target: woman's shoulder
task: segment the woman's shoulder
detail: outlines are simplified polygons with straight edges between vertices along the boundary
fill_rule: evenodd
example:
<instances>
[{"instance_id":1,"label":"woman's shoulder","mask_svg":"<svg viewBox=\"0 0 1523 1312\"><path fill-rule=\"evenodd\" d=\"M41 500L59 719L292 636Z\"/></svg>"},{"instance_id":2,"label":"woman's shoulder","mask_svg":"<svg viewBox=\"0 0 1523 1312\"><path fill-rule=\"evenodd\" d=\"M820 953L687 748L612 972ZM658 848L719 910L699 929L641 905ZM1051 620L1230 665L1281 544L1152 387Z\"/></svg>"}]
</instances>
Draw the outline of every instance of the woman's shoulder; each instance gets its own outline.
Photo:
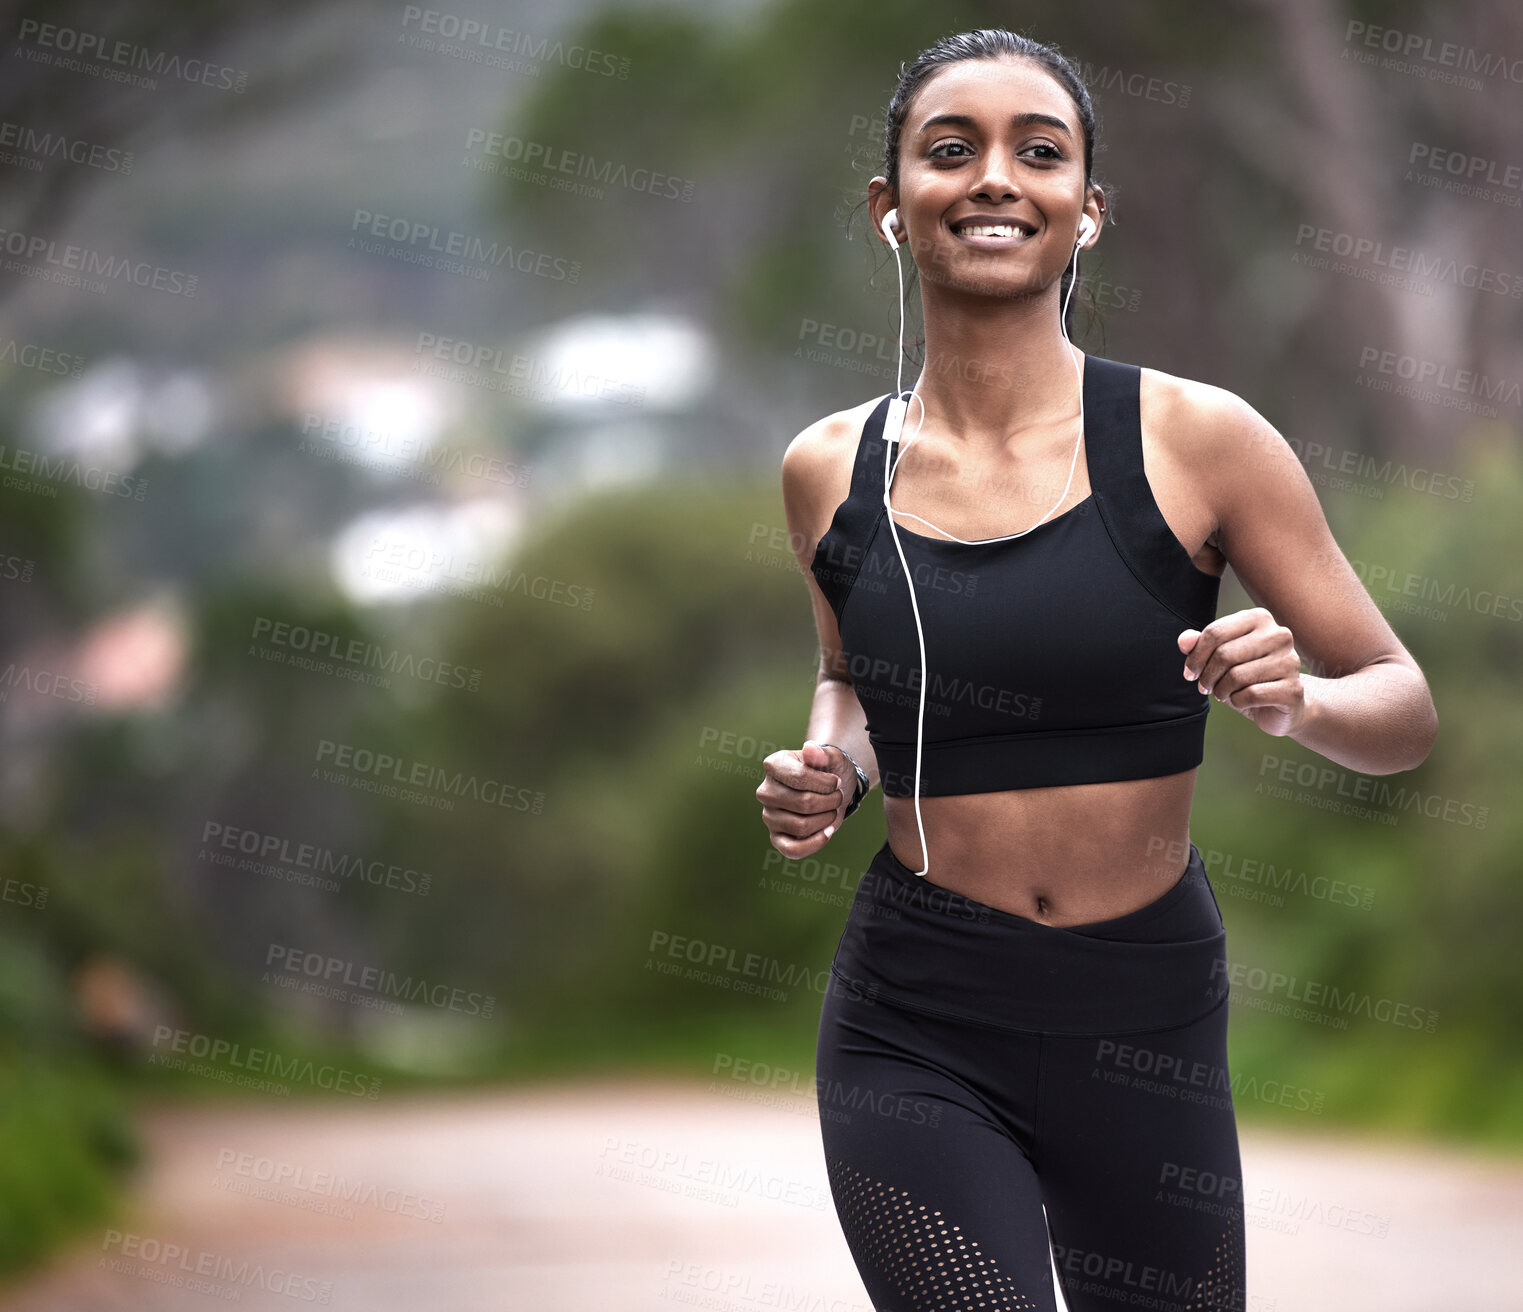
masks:
<instances>
[{"instance_id":1,"label":"woman's shoulder","mask_svg":"<svg viewBox=\"0 0 1523 1312\"><path fill-rule=\"evenodd\" d=\"M790 441L782 458L782 485L785 515L790 529L811 551L839 506L849 496L858 443L867 419L883 398L883 394L820 417L798 432Z\"/></svg>"},{"instance_id":2,"label":"woman's shoulder","mask_svg":"<svg viewBox=\"0 0 1523 1312\"><path fill-rule=\"evenodd\" d=\"M1179 532L1182 542L1203 537L1225 552L1228 534L1274 505L1283 521L1316 509L1316 496L1298 455L1282 434L1245 399L1229 389L1144 367L1141 372L1139 404L1144 463L1161 509L1174 525L1195 533ZM1189 518L1202 506L1212 527L1206 535L1199 534Z\"/></svg>"},{"instance_id":3,"label":"woman's shoulder","mask_svg":"<svg viewBox=\"0 0 1523 1312\"><path fill-rule=\"evenodd\" d=\"M784 452L782 466L785 493L806 502L817 500L835 506L848 494L857 448L866 420L883 398L881 394L852 406L826 414L810 423L793 437Z\"/></svg>"},{"instance_id":4,"label":"woman's shoulder","mask_svg":"<svg viewBox=\"0 0 1523 1312\"><path fill-rule=\"evenodd\" d=\"M1267 442L1283 443L1283 439L1249 402L1230 389L1140 365L1139 404L1141 422L1146 441L1158 443L1171 456L1190 463L1207 460L1214 464L1226 457L1242 454Z\"/></svg>"},{"instance_id":5,"label":"woman's shoulder","mask_svg":"<svg viewBox=\"0 0 1523 1312\"><path fill-rule=\"evenodd\" d=\"M864 423L876 406L883 401L885 394L879 394L854 405L819 417L797 433L790 443L784 459L796 448L804 449L806 459L832 447L844 445L849 442L854 446L862 431Z\"/></svg>"},{"instance_id":6,"label":"woman's shoulder","mask_svg":"<svg viewBox=\"0 0 1523 1312\"><path fill-rule=\"evenodd\" d=\"M1226 388L1143 365L1140 369L1140 404L1145 407L1150 406L1163 417L1191 426L1244 413L1252 408L1243 398Z\"/></svg>"}]
</instances>

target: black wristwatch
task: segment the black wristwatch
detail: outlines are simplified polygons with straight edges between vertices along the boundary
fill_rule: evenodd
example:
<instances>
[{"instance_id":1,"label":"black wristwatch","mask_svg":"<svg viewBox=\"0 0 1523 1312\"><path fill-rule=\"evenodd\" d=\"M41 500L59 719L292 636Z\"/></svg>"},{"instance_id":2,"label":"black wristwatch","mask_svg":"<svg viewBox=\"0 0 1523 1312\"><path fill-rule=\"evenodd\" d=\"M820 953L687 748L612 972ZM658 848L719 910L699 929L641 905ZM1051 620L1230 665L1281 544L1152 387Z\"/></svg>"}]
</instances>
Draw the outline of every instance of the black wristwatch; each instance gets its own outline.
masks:
<instances>
[{"instance_id":1,"label":"black wristwatch","mask_svg":"<svg viewBox=\"0 0 1523 1312\"><path fill-rule=\"evenodd\" d=\"M843 819L850 817L858 807L870 789L870 781L866 773L850 754L835 744L825 743L821 746L834 747L841 752L851 764L855 772L856 778L856 788L852 799L844 812Z\"/></svg>"}]
</instances>

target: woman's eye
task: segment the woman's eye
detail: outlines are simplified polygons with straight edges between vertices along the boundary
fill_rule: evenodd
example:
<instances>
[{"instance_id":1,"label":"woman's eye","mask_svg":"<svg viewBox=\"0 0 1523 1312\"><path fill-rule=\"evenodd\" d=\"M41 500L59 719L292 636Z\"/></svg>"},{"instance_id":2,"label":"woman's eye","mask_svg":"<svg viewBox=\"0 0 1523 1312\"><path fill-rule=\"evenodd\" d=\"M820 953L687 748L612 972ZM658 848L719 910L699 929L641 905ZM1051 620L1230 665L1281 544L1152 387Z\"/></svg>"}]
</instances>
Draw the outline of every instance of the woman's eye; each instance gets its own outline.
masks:
<instances>
[{"instance_id":1,"label":"woman's eye","mask_svg":"<svg viewBox=\"0 0 1523 1312\"><path fill-rule=\"evenodd\" d=\"M967 143L956 141L942 142L929 150L928 155L935 158L958 158L965 157L973 153ZM1039 143L1019 153L1024 154L1035 152L1043 152L1036 157L1047 161L1055 161L1063 158L1061 150L1049 143Z\"/></svg>"}]
</instances>

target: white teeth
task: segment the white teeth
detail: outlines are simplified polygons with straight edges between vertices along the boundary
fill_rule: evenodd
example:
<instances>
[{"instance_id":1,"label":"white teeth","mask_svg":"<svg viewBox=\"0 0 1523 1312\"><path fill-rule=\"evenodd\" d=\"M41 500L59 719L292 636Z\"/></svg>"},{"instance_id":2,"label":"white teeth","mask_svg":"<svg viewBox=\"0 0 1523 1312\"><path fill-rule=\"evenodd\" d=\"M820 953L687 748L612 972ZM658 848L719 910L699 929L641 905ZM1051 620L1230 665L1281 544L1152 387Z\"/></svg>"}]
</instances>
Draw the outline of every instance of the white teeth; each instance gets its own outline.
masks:
<instances>
[{"instance_id":1,"label":"white teeth","mask_svg":"<svg viewBox=\"0 0 1523 1312\"><path fill-rule=\"evenodd\" d=\"M976 235L1006 237L1024 235L1023 230L1008 224L967 224L959 226L959 231L964 235Z\"/></svg>"}]
</instances>

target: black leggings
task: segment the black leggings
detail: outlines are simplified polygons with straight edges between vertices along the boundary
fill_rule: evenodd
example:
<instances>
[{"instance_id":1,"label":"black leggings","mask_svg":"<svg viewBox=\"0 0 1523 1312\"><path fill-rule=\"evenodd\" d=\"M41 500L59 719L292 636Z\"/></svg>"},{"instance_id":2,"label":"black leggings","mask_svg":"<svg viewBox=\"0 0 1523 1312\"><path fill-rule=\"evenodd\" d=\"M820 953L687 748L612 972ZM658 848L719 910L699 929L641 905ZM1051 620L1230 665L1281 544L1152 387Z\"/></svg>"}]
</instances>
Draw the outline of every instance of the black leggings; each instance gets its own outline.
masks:
<instances>
[{"instance_id":1,"label":"black leggings","mask_svg":"<svg viewBox=\"0 0 1523 1312\"><path fill-rule=\"evenodd\" d=\"M1244 1223L1239 1148L1227 1067L1225 929L1198 851L1191 842L1186 872L1151 904L1112 920L1058 928L988 906L917 877L884 842L862 878L831 967L818 1036L816 1082L826 1164L837 1216L867 1291L876 1309L1028 1309L1055 1312L1054 1266L1069 1312L1146 1308L1169 1312L1246 1308Z\"/></svg>"}]
</instances>

